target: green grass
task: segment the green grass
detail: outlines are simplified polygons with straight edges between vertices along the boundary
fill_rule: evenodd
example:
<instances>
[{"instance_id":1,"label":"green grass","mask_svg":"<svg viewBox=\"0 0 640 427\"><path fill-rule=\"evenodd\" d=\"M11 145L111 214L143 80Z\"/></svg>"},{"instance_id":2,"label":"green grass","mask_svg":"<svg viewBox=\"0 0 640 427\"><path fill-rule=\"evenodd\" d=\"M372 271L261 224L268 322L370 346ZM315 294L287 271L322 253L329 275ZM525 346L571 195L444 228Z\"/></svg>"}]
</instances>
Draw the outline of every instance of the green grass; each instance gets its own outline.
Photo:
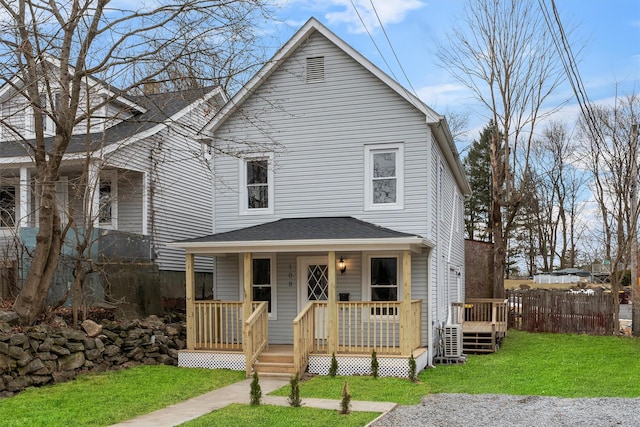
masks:
<instances>
[{"instance_id":1,"label":"green grass","mask_svg":"<svg viewBox=\"0 0 640 427\"><path fill-rule=\"evenodd\" d=\"M287 426L306 427L342 426L355 426L360 427L367 424L377 417L380 413L362 412L353 412L348 415L340 415L337 410L326 410L304 407L295 408L266 405L254 406L234 404L208 414L195 420L181 425L187 427L238 426L242 425L249 426L272 427Z\"/></svg>"},{"instance_id":2,"label":"green grass","mask_svg":"<svg viewBox=\"0 0 640 427\"><path fill-rule=\"evenodd\" d=\"M11 398L0 400L0 426L105 426L132 418L138 415L154 411L175 403L244 379L246 373L236 371L180 368L167 366L141 366L129 369L100 374L83 375L73 381L39 388L31 388Z\"/></svg>"},{"instance_id":3,"label":"green grass","mask_svg":"<svg viewBox=\"0 0 640 427\"><path fill-rule=\"evenodd\" d=\"M567 397L640 397L640 362L640 339L624 337L597 337L581 335L535 334L515 331L510 331L498 353L483 355L469 355L465 365L437 365L435 369L424 370L419 375L419 383L415 384L403 379L362 377L316 377L299 385L302 399L310 397L339 399L341 387L347 379L353 400L391 401L403 404L417 404L424 395L431 393L448 393L537 395ZM271 394L286 396L289 390L285 387Z\"/></svg>"}]
</instances>

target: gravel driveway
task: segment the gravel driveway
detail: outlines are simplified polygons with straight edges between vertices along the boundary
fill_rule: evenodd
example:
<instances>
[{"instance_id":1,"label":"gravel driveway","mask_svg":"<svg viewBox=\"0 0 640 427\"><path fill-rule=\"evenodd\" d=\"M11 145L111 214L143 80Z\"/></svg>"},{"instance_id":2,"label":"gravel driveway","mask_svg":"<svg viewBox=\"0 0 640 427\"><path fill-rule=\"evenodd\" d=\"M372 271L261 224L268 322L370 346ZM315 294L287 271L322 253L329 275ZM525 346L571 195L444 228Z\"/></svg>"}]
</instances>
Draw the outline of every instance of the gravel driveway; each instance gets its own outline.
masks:
<instances>
[{"instance_id":1,"label":"gravel driveway","mask_svg":"<svg viewBox=\"0 0 640 427\"><path fill-rule=\"evenodd\" d=\"M388 426L440 426L444 427L467 426L581 426L595 427L606 426L640 426L640 398L565 398L530 396L496 395L436 394L425 396L421 404L412 406L400 406L370 425L377 427Z\"/></svg>"}]
</instances>

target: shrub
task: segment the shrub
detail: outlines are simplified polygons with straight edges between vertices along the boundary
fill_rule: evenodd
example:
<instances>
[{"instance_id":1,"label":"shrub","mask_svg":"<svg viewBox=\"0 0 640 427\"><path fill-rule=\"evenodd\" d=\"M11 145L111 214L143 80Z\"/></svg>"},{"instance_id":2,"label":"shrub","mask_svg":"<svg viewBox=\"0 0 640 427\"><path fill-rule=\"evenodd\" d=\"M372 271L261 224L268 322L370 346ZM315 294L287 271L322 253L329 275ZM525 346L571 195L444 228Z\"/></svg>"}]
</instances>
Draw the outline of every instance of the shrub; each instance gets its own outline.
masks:
<instances>
[{"instance_id":1,"label":"shrub","mask_svg":"<svg viewBox=\"0 0 640 427\"><path fill-rule=\"evenodd\" d=\"M296 371L296 374L291 378L290 383L291 389L288 401L291 407L301 407L301 402L299 390L299 375Z\"/></svg>"},{"instance_id":2,"label":"shrub","mask_svg":"<svg viewBox=\"0 0 640 427\"><path fill-rule=\"evenodd\" d=\"M250 404L254 406L260 405L262 395L261 388L259 384L259 380L257 372L254 372L252 381L250 387Z\"/></svg>"},{"instance_id":3,"label":"shrub","mask_svg":"<svg viewBox=\"0 0 640 427\"><path fill-rule=\"evenodd\" d=\"M377 354L375 350L374 349L372 353L371 364L371 375L375 378L379 377L378 376L378 370L379 366L377 358Z\"/></svg>"},{"instance_id":4,"label":"shrub","mask_svg":"<svg viewBox=\"0 0 640 427\"><path fill-rule=\"evenodd\" d=\"M345 381L342 392L341 408L340 413L341 414L345 415L351 413L350 409L351 405L350 403L351 399L351 395L350 395L347 381Z\"/></svg>"},{"instance_id":5,"label":"shrub","mask_svg":"<svg viewBox=\"0 0 640 427\"><path fill-rule=\"evenodd\" d=\"M409 370L408 374L409 378L412 382L416 382L417 380L416 363L415 359L412 354L408 362L409 364Z\"/></svg>"},{"instance_id":6,"label":"shrub","mask_svg":"<svg viewBox=\"0 0 640 427\"><path fill-rule=\"evenodd\" d=\"M338 364L337 360L335 356L335 351L332 355L331 364L329 370L329 376L334 377L337 375L338 369Z\"/></svg>"}]
</instances>

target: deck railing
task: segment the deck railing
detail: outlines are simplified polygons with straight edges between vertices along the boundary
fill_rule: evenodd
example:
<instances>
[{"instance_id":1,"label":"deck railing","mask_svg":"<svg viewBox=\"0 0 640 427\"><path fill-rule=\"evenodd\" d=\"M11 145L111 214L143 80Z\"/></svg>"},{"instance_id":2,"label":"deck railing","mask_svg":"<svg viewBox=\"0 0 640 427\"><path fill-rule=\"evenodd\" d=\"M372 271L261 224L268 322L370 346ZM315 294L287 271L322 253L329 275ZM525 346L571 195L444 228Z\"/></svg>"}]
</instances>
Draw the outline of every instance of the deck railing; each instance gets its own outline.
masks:
<instances>
[{"instance_id":1,"label":"deck railing","mask_svg":"<svg viewBox=\"0 0 640 427\"><path fill-rule=\"evenodd\" d=\"M499 335L505 336L507 329L507 299L480 298L481 299L468 299L463 303L453 303L454 310L462 310L457 312L462 314L463 322L476 322L487 323L495 325L495 332Z\"/></svg>"},{"instance_id":2,"label":"deck railing","mask_svg":"<svg viewBox=\"0 0 640 427\"><path fill-rule=\"evenodd\" d=\"M305 372L307 368L310 353L314 351L315 343L314 331L315 317L315 306L313 302L309 302L305 308L301 311L293 322L294 362L295 369L297 373Z\"/></svg>"},{"instance_id":3,"label":"deck railing","mask_svg":"<svg viewBox=\"0 0 640 427\"><path fill-rule=\"evenodd\" d=\"M195 349L213 349L229 351L233 351L242 350L242 301L207 301L194 301L195 325Z\"/></svg>"},{"instance_id":4,"label":"deck railing","mask_svg":"<svg viewBox=\"0 0 640 427\"><path fill-rule=\"evenodd\" d=\"M245 343L246 367L247 377L251 374L253 364L257 359L262 351L268 346L268 302L260 302L257 306L249 318L245 322Z\"/></svg>"}]
</instances>

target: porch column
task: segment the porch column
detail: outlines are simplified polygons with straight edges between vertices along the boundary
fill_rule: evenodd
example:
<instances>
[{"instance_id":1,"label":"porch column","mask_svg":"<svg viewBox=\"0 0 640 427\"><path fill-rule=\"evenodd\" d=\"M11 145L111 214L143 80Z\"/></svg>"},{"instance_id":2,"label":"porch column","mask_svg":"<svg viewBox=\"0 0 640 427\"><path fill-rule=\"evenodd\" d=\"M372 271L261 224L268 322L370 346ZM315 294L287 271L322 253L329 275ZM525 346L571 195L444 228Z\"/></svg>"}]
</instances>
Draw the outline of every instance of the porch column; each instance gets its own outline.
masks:
<instances>
[{"instance_id":1,"label":"porch column","mask_svg":"<svg viewBox=\"0 0 640 427\"><path fill-rule=\"evenodd\" d=\"M89 215L89 221L93 222L93 227L99 227L100 205L100 172L99 165L94 161L90 161L88 168L87 185L85 196L85 203L87 207L84 213Z\"/></svg>"},{"instance_id":2,"label":"porch column","mask_svg":"<svg viewBox=\"0 0 640 427\"><path fill-rule=\"evenodd\" d=\"M328 251L328 288L327 311L328 320L327 343L329 355L337 352L338 346L338 322L337 315L338 317L336 298L337 293L336 288L336 258L335 251Z\"/></svg>"},{"instance_id":3,"label":"porch column","mask_svg":"<svg viewBox=\"0 0 640 427\"><path fill-rule=\"evenodd\" d=\"M26 227L28 224L30 212L30 174L28 169L23 165L20 169L20 178L19 195L20 199L19 204L19 209L16 216L17 227ZM36 222L34 217L34 223Z\"/></svg>"},{"instance_id":4,"label":"porch column","mask_svg":"<svg viewBox=\"0 0 640 427\"><path fill-rule=\"evenodd\" d=\"M187 316L186 320L187 330L187 350L194 350L196 341L195 330L196 319L195 318L195 303L194 305L195 285L194 256L193 254L186 254L186 312Z\"/></svg>"},{"instance_id":5,"label":"porch column","mask_svg":"<svg viewBox=\"0 0 640 427\"><path fill-rule=\"evenodd\" d=\"M245 322L248 320L252 313L252 264L251 253L243 253L243 303L242 307L243 311L243 317L242 321L243 329L243 337L246 337Z\"/></svg>"},{"instance_id":6,"label":"porch column","mask_svg":"<svg viewBox=\"0 0 640 427\"><path fill-rule=\"evenodd\" d=\"M412 325L411 302L411 253L409 250L405 250L402 257L403 285L403 297L401 305L400 332L400 340L401 354L404 356L410 356L412 350L412 332L414 325Z\"/></svg>"}]
</instances>

